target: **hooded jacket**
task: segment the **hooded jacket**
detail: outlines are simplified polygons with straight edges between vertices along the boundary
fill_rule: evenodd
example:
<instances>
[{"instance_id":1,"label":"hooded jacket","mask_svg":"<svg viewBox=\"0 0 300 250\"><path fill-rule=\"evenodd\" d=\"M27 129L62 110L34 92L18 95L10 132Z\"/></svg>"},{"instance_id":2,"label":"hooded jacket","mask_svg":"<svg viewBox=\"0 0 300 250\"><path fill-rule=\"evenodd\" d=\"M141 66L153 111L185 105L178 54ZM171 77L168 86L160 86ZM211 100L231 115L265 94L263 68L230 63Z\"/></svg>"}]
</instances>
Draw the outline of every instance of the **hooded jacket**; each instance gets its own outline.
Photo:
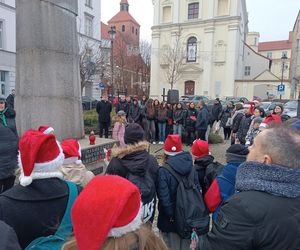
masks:
<instances>
[{"instance_id":1,"label":"hooded jacket","mask_svg":"<svg viewBox=\"0 0 300 250\"><path fill-rule=\"evenodd\" d=\"M207 167L214 162L214 157L211 155L207 155L195 160L194 162L194 166L196 170L198 175L199 183L200 183L203 194L207 191L207 187L206 187L204 179L205 177Z\"/></svg>"},{"instance_id":2,"label":"hooded jacket","mask_svg":"<svg viewBox=\"0 0 300 250\"><path fill-rule=\"evenodd\" d=\"M149 143L143 141L136 144L130 144L122 148L120 147L112 149L112 159L109 163L105 174L118 175L127 179L129 175L139 176L143 178L148 174L152 179L153 183L153 187L154 193L152 191L152 186L151 188L151 192L143 195L144 199L142 199L143 204L145 214L147 209L149 213L150 211L152 215L146 214L143 217L144 219L149 217L151 218L147 220L153 221L155 212L156 198L155 185L157 177L158 168L158 164L156 160L153 156L148 153ZM141 192L143 191L141 185L140 188L137 184Z\"/></svg>"},{"instance_id":3,"label":"hooded jacket","mask_svg":"<svg viewBox=\"0 0 300 250\"><path fill-rule=\"evenodd\" d=\"M0 180L7 178L14 175L16 169L18 164L17 165L18 145L18 140L19 140L16 128L15 119L16 114L14 110L8 109L4 112L6 126L0 118Z\"/></svg>"},{"instance_id":4,"label":"hooded jacket","mask_svg":"<svg viewBox=\"0 0 300 250\"><path fill-rule=\"evenodd\" d=\"M176 196L178 184L177 180L172 175L166 168L162 167L159 170L157 186L158 199L159 199L158 207L159 213L158 218L158 222L157 227L163 232L167 233L172 232L176 233L175 226L174 222L170 221L174 217L176 201ZM166 163L175 171L179 174L183 176L187 176L193 171L193 165L192 156L187 152L183 152L178 154L167 159ZM194 173L194 182L197 188L201 189L198 179L196 171Z\"/></svg>"}]
</instances>

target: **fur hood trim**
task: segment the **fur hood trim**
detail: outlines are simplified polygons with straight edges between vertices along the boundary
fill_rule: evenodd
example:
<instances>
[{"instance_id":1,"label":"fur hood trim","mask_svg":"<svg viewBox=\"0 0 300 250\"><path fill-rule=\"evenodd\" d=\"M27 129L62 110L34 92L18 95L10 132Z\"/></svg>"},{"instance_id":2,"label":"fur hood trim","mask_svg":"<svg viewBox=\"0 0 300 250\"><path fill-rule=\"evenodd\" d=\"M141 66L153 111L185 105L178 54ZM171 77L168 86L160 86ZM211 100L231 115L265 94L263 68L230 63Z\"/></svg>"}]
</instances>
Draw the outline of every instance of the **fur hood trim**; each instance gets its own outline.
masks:
<instances>
[{"instance_id":1,"label":"fur hood trim","mask_svg":"<svg viewBox=\"0 0 300 250\"><path fill-rule=\"evenodd\" d=\"M141 142L134 144L128 145L125 147L120 147L112 148L112 152L111 157L116 157L120 159L121 159L125 156L135 152L146 150L146 152L149 148L149 143L146 141L141 141Z\"/></svg>"}]
</instances>

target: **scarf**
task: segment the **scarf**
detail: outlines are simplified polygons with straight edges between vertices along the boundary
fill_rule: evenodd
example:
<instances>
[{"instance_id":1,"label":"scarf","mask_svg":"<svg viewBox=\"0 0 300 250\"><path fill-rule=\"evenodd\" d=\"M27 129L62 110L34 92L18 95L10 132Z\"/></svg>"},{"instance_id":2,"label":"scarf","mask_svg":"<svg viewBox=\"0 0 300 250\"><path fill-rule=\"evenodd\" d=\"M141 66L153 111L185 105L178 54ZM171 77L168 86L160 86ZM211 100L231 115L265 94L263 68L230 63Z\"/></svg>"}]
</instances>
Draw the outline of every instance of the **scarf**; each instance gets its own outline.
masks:
<instances>
[{"instance_id":1,"label":"scarf","mask_svg":"<svg viewBox=\"0 0 300 250\"><path fill-rule=\"evenodd\" d=\"M5 127L7 127L7 123L5 113L7 110L7 108L6 108L2 111L0 111L0 120Z\"/></svg>"},{"instance_id":2,"label":"scarf","mask_svg":"<svg viewBox=\"0 0 300 250\"><path fill-rule=\"evenodd\" d=\"M273 195L282 197L293 198L300 197L300 168L293 168L272 164L265 164L257 162L244 162L238 169L236 179L236 191L246 191L253 190L265 192Z\"/></svg>"}]
</instances>

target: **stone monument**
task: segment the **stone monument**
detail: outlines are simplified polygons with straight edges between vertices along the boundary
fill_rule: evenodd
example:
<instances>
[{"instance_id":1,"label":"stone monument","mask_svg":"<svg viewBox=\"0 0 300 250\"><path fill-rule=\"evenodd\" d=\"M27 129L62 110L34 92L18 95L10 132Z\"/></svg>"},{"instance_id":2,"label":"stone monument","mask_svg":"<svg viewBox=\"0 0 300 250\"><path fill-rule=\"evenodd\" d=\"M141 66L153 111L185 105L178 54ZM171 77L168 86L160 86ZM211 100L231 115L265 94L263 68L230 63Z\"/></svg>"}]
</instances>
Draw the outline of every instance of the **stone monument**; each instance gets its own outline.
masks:
<instances>
[{"instance_id":1,"label":"stone monument","mask_svg":"<svg viewBox=\"0 0 300 250\"><path fill-rule=\"evenodd\" d=\"M16 0L16 49L17 53L16 60L16 99L17 125L20 136L29 128L35 129L41 125L48 125L54 128L55 134L60 141L66 138L80 138L84 137L81 97L80 79L79 72L79 52L76 22L78 0Z\"/></svg>"}]
</instances>

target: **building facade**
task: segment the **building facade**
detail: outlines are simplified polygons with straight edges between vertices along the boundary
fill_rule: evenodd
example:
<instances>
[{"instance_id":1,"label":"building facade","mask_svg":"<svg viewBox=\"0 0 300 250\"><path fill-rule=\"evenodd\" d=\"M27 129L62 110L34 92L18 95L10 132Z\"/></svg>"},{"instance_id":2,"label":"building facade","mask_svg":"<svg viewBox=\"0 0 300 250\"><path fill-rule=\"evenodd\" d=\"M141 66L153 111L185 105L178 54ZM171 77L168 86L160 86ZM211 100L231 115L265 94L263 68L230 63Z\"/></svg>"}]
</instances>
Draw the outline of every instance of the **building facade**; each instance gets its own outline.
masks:
<instances>
[{"instance_id":1,"label":"building facade","mask_svg":"<svg viewBox=\"0 0 300 250\"><path fill-rule=\"evenodd\" d=\"M16 31L15 8L15 0L2 0L0 3L0 95L8 96L13 88L15 87L15 74L16 52Z\"/></svg>"},{"instance_id":2,"label":"building facade","mask_svg":"<svg viewBox=\"0 0 300 250\"><path fill-rule=\"evenodd\" d=\"M239 79L243 72L243 54L244 44L248 30L248 19L245 0L154 0L154 24L152 31L151 73L150 94L153 98L159 98L163 91L163 87L167 90L171 88L178 89L181 95L203 95L213 98L218 97L233 96L235 93L235 79Z\"/></svg>"}]
</instances>

